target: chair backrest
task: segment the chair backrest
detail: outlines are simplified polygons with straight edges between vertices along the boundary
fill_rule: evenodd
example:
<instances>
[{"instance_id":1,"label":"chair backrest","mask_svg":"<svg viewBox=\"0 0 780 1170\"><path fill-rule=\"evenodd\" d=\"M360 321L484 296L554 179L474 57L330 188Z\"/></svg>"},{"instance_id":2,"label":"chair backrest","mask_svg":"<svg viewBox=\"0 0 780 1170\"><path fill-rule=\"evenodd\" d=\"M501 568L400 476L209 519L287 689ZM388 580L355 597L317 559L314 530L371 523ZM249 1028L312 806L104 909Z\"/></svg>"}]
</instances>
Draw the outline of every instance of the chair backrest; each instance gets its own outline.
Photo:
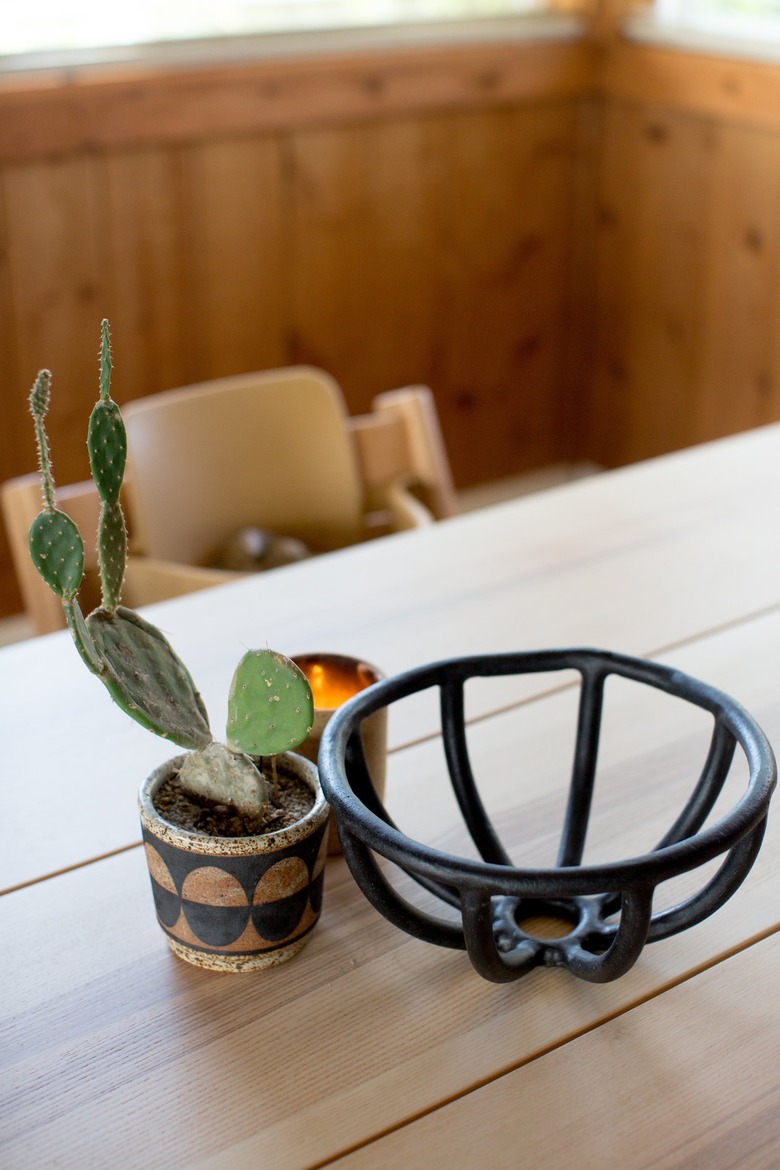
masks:
<instances>
[{"instance_id":1,"label":"chair backrest","mask_svg":"<svg viewBox=\"0 0 780 1170\"><path fill-rule=\"evenodd\" d=\"M387 531L416 527L455 514L455 495L432 393L420 385L378 395L367 415L346 417L339 387L326 373L304 367L231 378L141 399L121 408L132 438L131 462L145 481L140 491L130 477L125 483L133 549L123 589L124 603L136 607L230 580L230 572L196 566L219 539L243 524L289 525L288 532L305 531L299 518L325 526L333 547ZM28 529L41 507L40 476L35 472L1 484L0 495L13 561L25 608L38 634L64 627L62 606L34 570L28 548ZM101 504L92 480L57 488L57 504L77 522L84 540L87 571L81 598L85 611L99 602L95 540ZM241 420L241 440L230 440L222 423L231 412ZM283 465L271 484L270 458L261 463L264 448L271 444ZM284 509L273 515L259 506L282 491ZM264 386L275 409L259 419ZM222 465L212 451L223 456L226 446L230 457ZM254 496L245 489L249 475Z\"/></svg>"},{"instance_id":2,"label":"chair backrest","mask_svg":"<svg viewBox=\"0 0 780 1170\"><path fill-rule=\"evenodd\" d=\"M28 537L30 526L42 507L40 476L35 472L9 480L0 485L0 498L14 567L26 612L37 634L47 633L63 628L65 624L61 603L40 578L30 559ZM86 608L97 603L99 589L94 574L97 559L95 541L101 503L91 480L57 488L57 506L76 522L81 531L85 546L85 573Z\"/></svg>"},{"instance_id":3,"label":"chair backrest","mask_svg":"<svg viewBox=\"0 0 780 1170\"><path fill-rule=\"evenodd\" d=\"M305 366L219 379L138 399L122 407L128 434L128 495L135 537L145 555L191 564L208 563L235 531L255 525L300 538L316 552L355 543L362 535L363 494L356 452L347 427L346 409L338 384L324 372Z\"/></svg>"}]
</instances>

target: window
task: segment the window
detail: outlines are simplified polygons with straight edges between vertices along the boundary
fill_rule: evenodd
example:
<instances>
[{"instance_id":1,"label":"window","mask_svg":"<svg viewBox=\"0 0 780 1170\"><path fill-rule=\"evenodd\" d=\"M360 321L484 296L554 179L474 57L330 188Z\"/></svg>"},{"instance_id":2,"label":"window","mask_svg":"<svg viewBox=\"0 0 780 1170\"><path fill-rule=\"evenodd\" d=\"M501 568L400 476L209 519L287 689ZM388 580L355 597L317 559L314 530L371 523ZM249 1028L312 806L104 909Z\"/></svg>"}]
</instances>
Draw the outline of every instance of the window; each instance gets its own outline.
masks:
<instances>
[{"instance_id":1,"label":"window","mask_svg":"<svg viewBox=\"0 0 780 1170\"><path fill-rule=\"evenodd\" d=\"M547 0L265 0L133 0L132 4L114 5L101 0L35 0L14 6L13 18L0 23L0 56L102 47L137 45L205 38L228 37L321 30L373 28L429 22L451 23L464 20L503 17L547 9Z\"/></svg>"},{"instance_id":2,"label":"window","mask_svg":"<svg viewBox=\"0 0 780 1170\"><path fill-rule=\"evenodd\" d=\"M762 56L776 56L780 51L780 0L655 0L655 4L647 14L638 16L630 22L630 30L641 37L655 38L659 36L715 51Z\"/></svg>"}]
</instances>

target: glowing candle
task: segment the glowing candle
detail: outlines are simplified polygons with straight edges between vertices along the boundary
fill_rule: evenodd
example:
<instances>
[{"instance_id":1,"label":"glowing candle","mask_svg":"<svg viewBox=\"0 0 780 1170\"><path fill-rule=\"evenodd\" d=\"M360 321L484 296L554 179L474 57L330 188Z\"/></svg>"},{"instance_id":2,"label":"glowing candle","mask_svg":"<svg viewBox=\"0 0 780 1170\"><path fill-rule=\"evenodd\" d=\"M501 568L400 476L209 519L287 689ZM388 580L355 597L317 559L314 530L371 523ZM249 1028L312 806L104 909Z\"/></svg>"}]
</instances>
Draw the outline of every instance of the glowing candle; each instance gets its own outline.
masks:
<instances>
[{"instance_id":1,"label":"glowing candle","mask_svg":"<svg viewBox=\"0 0 780 1170\"><path fill-rule=\"evenodd\" d=\"M357 658L331 653L319 653L295 656L294 660L310 682L314 703L314 720L312 730L306 740L294 750L316 763L322 734L328 721L336 709L348 699L384 677L383 673L373 666ZM387 709L383 708L363 720L361 729L367 764L375 788L380 798L384 795L386 765ZM331 817L328 847L329 854L341 852L334 821Z\"/></svg>"},{"instance_id":2,"label":"glowing candle","mask_svg":"<svg viewBox=\"0 0 780 1170\"><path fill-rule=\"evenodd\" d=\"M372 671L363 663L334 656L330 660L324 656L320 656L303 667L312 688L315 709L332 711L376 680L376 673Z\"/></svg>"}]
</instances>

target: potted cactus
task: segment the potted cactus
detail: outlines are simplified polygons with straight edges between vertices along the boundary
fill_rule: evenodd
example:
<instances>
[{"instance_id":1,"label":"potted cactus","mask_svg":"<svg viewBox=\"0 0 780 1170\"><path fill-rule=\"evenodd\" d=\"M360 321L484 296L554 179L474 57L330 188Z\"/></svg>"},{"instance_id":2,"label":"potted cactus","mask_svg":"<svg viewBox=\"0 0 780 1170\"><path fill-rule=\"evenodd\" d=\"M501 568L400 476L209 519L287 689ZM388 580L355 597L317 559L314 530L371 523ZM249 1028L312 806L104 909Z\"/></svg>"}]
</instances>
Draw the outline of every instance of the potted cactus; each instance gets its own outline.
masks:
<instances>
[{"instance_id":1,"label":"potted cactus","mask_svg":"<svg viewBox=\"0 0 780 1170\"><path fill-rule=\"evenodd\" d=\"M51 396L51 374L41 371L30 394L42 482L43 508L30 529L30 554L39 573L61 601L73 640L84 663L105 685L115 702L136 722L186 751L156 769L142 785L139 798L143 836L158 917L173 953L199 966L219 970L250 970L280 964L302 948L320 913L328 809L319 787L316 768L292 751L306 738L313 721L313 698L306 676L289 659L269 649L248 651L238 664L230 687L226 742L214 740L203 702L190 674L160 630L119 602L127 555L127 533L119 498L126 462L126 434L120 411L110 395L111 360L108 321L102 324L99 397L88 423L88 447L92 473L101 502L97 544L102 604L85 617L76 598L84 573L84 544L74 520L57 509L45 420Z\"/></svg>"}]
</instances>

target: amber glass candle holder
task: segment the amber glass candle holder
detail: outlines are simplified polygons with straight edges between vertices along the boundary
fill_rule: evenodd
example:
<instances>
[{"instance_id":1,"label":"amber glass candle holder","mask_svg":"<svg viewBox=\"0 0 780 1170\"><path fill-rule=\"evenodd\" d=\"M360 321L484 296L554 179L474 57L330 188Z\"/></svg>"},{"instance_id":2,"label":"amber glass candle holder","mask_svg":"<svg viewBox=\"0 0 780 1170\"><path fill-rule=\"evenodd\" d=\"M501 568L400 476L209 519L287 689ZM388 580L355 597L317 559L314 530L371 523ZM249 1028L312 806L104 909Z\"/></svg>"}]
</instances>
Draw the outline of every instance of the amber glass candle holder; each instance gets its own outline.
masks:
<instances>
[{"instance_id":1,"label":"amber glass candle holder","mask_svg":"<svg viewBox=\"0 0 780 1170\"><path fill-rule=\"evenodd\" d=\"M345 702L385 677L384 673L362 659L336 653L325 652L296 655L293 660L307 677L312 688L314 704L314 720L312 730L304 743L294 750L316 764L322 735L330 718ZM387 729L387 708L381 708L365 719L361 727L363 743L367 764L375 790L382 800L384 794L386 773ZM328 844L328 854L342 853L335 818L331 811Z\"/></svg>"}]
</instances>

